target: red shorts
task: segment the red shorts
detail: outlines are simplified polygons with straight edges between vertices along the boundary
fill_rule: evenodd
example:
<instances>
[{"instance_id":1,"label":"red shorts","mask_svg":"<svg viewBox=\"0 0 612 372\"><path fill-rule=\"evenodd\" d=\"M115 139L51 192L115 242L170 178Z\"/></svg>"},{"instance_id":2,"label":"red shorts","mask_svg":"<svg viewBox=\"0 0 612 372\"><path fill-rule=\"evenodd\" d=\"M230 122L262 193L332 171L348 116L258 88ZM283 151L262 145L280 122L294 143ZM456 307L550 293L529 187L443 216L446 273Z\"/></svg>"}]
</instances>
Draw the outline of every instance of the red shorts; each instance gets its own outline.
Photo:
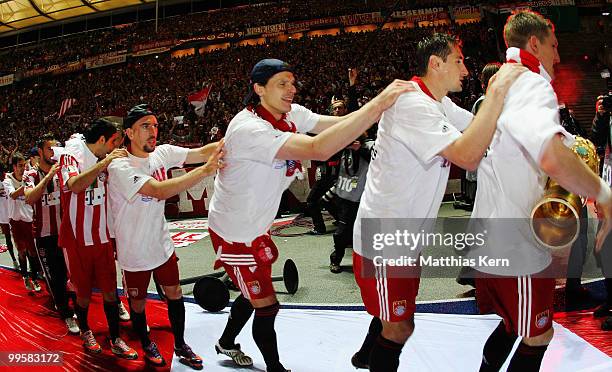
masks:
<instances>
[{"instance_id":1,"label":"red shorts","mask_svg":"<svg viewBox=\"0 0 612 372\"><path fill-rule=\"evenodd\" d=\"M227 242L213 231L209 229L212 244L218 258L215 264L215 268L223 266L226 272L230 277L235 285L239 288L244 297L248 299L262 299L270 296L275 295L271 275L271 267L278 257L278 251L270 236L266 234L259 237L249 244Z\"/></svg>"},{"instance_id":2,"label":"red shorts","mask_svg":"<svg viewBox=\"0 0 612 372\"><path fill-rule=\"evenodd\" d=\"M27 251L28 254L33 257L36 257L36 251L32 227L32 222L28 222L20 221L10 220L10 225L13 239L17 248L18 252L22 252Z\"/></svg>"},{"instance_id":3,"label":"red shorts","mask_svg":"<svg viewBox=\"0 0 612 372\"><path fill-rule=\"evenodd\" d=\"M90 298L93 287L97 287L104 293L114 292L117 288L116 269L113 249L111 243L107 243L97 246L79 246L65 249L65 257L68 269L70 281L74 286L78 297L83 298Z\"/></svg>"},{"instance_id":4,"label":"red shorts","mask_svg":"<svg viewBox=\"0 0 612 372\"><path fill-rule=\"evenodd\" d=\"M152 270L132 272L123 270L124 288L127 288L128 297L138 300L146 298L151 275L152 272L159 286L174 286L179 285L178 257L173 253L164 264Z\"/></svg>"},{"instance_id":5,"label":"red shorts","mask_svg":"<svg viewBox=\"0 0 612 372\"><path fill-rule=\"evenodd\" d=\"M353 253L353 269L356 281L360 289L362 298L365 306L368 313L385 321L392 322L397 322L413 318L416 307L416 299L418 292L420 280L418 273L420 273L420 267L415 267L411 269L416 271L410 275L406 275L406 273L399 273L400 270L408 270L404 267L385 267L375 266L372 260L363 257L356 253Z\"/></svg>"},{"instance_id":6,"label":"red shorts","mask_svg":"<svg viewBox=\"0 0 612 372\"><path fill-rule=\"evenodd\" d=\"M494 312L503 318L507 333L513 332L522 337L534 337L543 334L552 327L553 311L553 300L555 284L555 278L534 278L530 276L506 277L487 275L486 277L476 277L476 297L480 313Z\"/></svg>"}]
</instances>

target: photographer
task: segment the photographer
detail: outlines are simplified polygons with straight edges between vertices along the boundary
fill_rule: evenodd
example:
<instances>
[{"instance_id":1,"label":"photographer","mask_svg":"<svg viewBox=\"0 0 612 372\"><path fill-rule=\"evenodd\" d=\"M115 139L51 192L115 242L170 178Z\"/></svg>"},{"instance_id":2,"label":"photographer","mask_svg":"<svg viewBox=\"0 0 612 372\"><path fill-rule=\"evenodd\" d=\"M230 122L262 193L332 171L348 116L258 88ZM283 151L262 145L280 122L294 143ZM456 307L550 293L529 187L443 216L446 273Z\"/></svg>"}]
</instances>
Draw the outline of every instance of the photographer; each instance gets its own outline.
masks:
<instances>
[{"instance_id":1,"label":"photographer","mask_svg":"<svg viewBox=\"0 0 612 372\"><path fill-rule=\"evenodd\" d=\"M612 92L609 92L606 96L598 96L596 104L596 114L593 120L592 133L592 140L597 147L598 155L603 159L600 163L600 169L602 178L609 184L611 183L610 175L611 173L612 160L610 130L612 123L610 113L612 110ZM612 250L609 243L605 244L600 254L597 258L599 265L605 278L605 284L607 295L606 302L597 308L594 312L594 317L609 317L602 323L602 329L607 330L612 330L612 269L612 265L606 264L612 262Z\"/></svg>"},{"instance_id":2,"label":"photographer","mask_svg":"<svg viewBox=\"0 0 612 372\"><path fill-rule=\"evenodd\" d=\"M606 148L610 143L610 114L612 107L612 92L609 92L607 95L598 97L596 103L596 112L592 126L592 140L597 147L600 158L604 155ZM603 165L603 161L599 163Z\"/></svg>"},{"instance_id":3,"label":"photographer","mask_svg":"<svg viewBox=\"0 0 612 372\"><path fill-rule=\"evenodd\" d=\"M568 262L567 277L565 290L566 310L574 310L580 308L588 299L590 295L589 291L581 284L581 280L587 249L588 239L587 235L588 229L588 213L586 199L584 199L581 212L580 226L579 235L576 241L572 245ZM573 135L588 138L584 130L579 124L573 115L573 113L565 104L561 103L559 107L560 122L564 129Z\"/></svg>"}]
</instances>

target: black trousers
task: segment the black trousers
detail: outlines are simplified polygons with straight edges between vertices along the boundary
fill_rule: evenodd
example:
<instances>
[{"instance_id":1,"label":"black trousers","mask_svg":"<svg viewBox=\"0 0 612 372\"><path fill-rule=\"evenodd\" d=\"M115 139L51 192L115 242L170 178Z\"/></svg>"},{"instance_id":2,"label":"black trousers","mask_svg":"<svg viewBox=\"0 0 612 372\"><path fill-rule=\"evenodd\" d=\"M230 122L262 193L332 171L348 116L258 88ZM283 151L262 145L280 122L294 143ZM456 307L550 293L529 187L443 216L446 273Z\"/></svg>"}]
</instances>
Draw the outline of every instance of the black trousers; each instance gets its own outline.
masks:
<instances>
[{"instance_id":1,"label":"black trousers","mask_svg":"<svg viewBox=\"0 0 612 372\"><path fill-rule=\"evenodd\" d=\"M338 223L337 228L333 235L334 245L334 250L330 256L330 262L339 265L345 253L345 249L352 245L353 229L359 206L359 202L354 202L341 198L337 198Z\"/></svg>"},{"instance_id":2,"label":"black trousers","mask_svg":"<svg viewBox=\"0 0 612 372\"><path fill-rule=\"evenodd\" d=\"M580 228L578 237L571 247L570 255L568 261L566 290L575 290L579 287L583 271L583 267L586 260L587 246L588 240L587 236L588 230L588 211L586 205L583 206L581 211Z\"/></svg>"},{"instance_id":3,"label":"black trousers","mask_svg":"<svg viewBox=\"0 0 612 372\"><path fill-rule=\"evenodd\" d=\"M325 232L326 229L322 215L320 201L325 194L335 183L337 179L335 176L323 175L320 180L316 181L313 185L307 198L307 213L311 216L315 230L321 232Z\"/></svg>"},{"instance_id":4,"label":"black trousers","mask_svg":"<svg viewBox=\"0 0 612 372\"><path fill-rule=\"evenodd\" d=\"M66 264L62 248L58 247L58 236L49 236L36 239L36 246L50 291L56 306L63 320L74 315L74 311L68 307L68 296L66 292L67 274Z\"/></svg>"}]
</instances>

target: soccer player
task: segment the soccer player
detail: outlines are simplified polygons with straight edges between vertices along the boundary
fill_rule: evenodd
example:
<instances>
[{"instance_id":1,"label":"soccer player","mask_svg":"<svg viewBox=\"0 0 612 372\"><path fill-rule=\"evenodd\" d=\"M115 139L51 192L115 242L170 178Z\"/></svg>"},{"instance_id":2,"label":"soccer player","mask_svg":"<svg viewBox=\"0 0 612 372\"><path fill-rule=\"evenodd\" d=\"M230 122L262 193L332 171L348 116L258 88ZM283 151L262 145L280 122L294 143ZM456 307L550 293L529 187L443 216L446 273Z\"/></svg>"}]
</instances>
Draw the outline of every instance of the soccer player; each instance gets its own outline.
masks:
<instances>
[{"instance_id":1,"label":"soccer player","mask_svg":"<svg viewBox=\"0 0 612 372\"><path fill-rule=\"evenodd\" d=\"M417 46L417 75L411 79L417 90L400 97L395 104L385 112L380 122L367 177L365 190L361 199L354 230L354 242L353 268L366 309L374 318L362 347L351 359L355 367L387 372L398 370L400 352L414 329L415 302L420 280L419 267L409 273L400 272L392 267L373 265L374 252L373 245L362 242L363 219L392 218L429 219L437 217L449 176L450 162L469 170L475 169L484 155L493 135L506 93L514 80L525 68L515 65L505 66L491 83L481 109L476 116L454 104L446 95L450 92L461 92L462 80L469 74L464 64L460 41L455 36L439 33L424 38ZM413 254L416 259L420 251L407 249L401 254Z\"/></svg>"},{"instance_id":2,"label":"soccer player","mask_svg":"<svg viewBox=\"0 0 612 372\"><path fill-rule=\"evenodd\" d=\"M472 218L507 218L528 220L535 204L544 194L542 171L559 183L565 189L576 194L596 199L599 212L603 213L603 224L597 236L596 251L600 250L611 226L612 206L612 193L608 185L593 172L568 148L573 142L573 137L560 126L557 98L550 83L554 77L554 65L559 62L558 44L552 23L535 12L521 11L510 16L504 28L504 35L507 47L506 56L508 62L519 62L531 70L519 77L508 94L488 156L482 160L478 169L478 189ZM551 260L550 251L538 247L527 240L525 244L514 245L509 242L499 249L510 262L520 262L520 274L500 276L495 268L476 267L483 274L476 277L477 298L481 311L493 310L503 319L485 343L480 371L498 371L508 357L518 336L521 341L509 363L508 371L538 371L548 345L554 336L552 327L554 278L536 275L549 267ZM528 260L518 258L528 253ZM484 105L491 99L488 93ZM527 246L530 250L518 249Z\"/></svg>"},{"instance_id":3,"label":"soccer player","mask_svg":"<svg viewBox=\"0 0 612 372\"><path fill-rule=\"evenodd\" d=\"M111 351L117 356L128 359L136 359L138 354L119 337L119 308L116 293L117 282L115 260L107 223L107 200L106 191L107 173L106 169L113 159L127 156L125 149L118 149L124 139L120 125L108 118L98 118L86 130L83 136L75 136L67 142L63 153L60 158L60 175L62 216L60 228L59 245L65 249L70 281L76 288L76 300L75 310L85 350L94 353L101 353L102 349L93 335L87 321L91 292L94 285L102 291L104 311L109 328Z\"/></svg>"},{"instance_id":4,"label":"soccer player","mask_svg":"<svg viewBox=\"0 0 612 372\"><path fill-rule=\"evenodd\" d=\"M19 265L17 262L14 252L13 244L9 222L10 216L10 205L11 201L2 181L5 179L5 172L4 165L0 162L0 230L5 237L6 245L13 262L13 267L17 270L19 269Z\"/></svg>"},{"instance_id":5,"label":"soccer player","mask_svg":"<svg viewBox=\"0 0 612 372\"><path fill-rule=\"evenodd\" d=\"M214 174L221 163L222 142L210 144L198 149L189 149L166 144L157 146L158 126L157 118L146 103L133 107L128 113L123 124L128 141L128 156L114 161L109 165L109 195L113 217L118 262L123 271L126 289L130 299L132 324L141 341L146 359L154 365L164 365L165 361L154 342L147 336L145 306L148 287L152 273L163 289L167 298L168 314L174 337L174 351L182 363L196 369L203 369L202 360L184 341L185 317L185 307L179 280L178 261L164 214L165 200L196 185L206 177ZM202 162L206 163L177 178L167 179L167 171L172 168Z\"/></svg>"},{"instance_id":6,"label":"soccer player","mask_svg":"<svg viewBox=\"0 0 612 372\"><path fill-rule=\"evenodd\" d=\"M80 330L76 321L73 310L69 308L66 287L67 278L66 265L63 250L58 245L58 240L61 217L60 204L60 194L61 190L56 160L51 159L54 155L52 148L57 143L52 134L48 133L44 135L38 140L37 147L39 158L38 166L26 174L25 202L34 206L34 217L33 230L36 241L36 247L49 284L49 290L56 306L69 331L74 334L79 334Z\"/></svg>"},{"instance_id":7,"label":"soccer player","mask_svg":"<svg viewBox=\"0 0 612 372\"><path fill-rule=\"evenodd\" d=\"M293 102L296 91L296 82L291 65L276 59L263 59L255 65L251 73L250 91L243 104L248 105L230 121L225 137L226 167L220 171L215 181L215 192L210 203L209 220L211 240L218 258L215 267L223 266L235 285L241 290L241 295L234 301L226 328L216 346L217 353L224 353L240 365L243 354L235 339L256 308L253 324L253 338L262 354L269 372L287 371L279 359L274 322L280 306L275 295L271 279L271 266L278 256L278 251L269 234L283 192L301 172L300 159L325 160L352 142L376 121L385 109L395 101L399 95L411 89L408 82L396 80L374 99L357 111L345 117L321 116ZM314 138L301 133L318 133Z\"/></svg>"},{"instance_id":8,"label":"soccer player","mask_svg":"<svg viewBox=\"0 0 612 372\"><path fill-rule=\"evenodd\" d=\"M26 161L21 153L15 152L12 156L12 162L13 172L7 174L4 182L4 188L10 199L9 215L11 231L17 247L20 270L27 290L32 291L40 292L41 288L37 280L37 277L40 267L37 256L34 239L32 232L33 210L31 206L26 203L24 191L26 186L24 178L25 166ZM30 271L28 275L27 266L28 260L30 264Z\"/></svg>"}]
</instances>

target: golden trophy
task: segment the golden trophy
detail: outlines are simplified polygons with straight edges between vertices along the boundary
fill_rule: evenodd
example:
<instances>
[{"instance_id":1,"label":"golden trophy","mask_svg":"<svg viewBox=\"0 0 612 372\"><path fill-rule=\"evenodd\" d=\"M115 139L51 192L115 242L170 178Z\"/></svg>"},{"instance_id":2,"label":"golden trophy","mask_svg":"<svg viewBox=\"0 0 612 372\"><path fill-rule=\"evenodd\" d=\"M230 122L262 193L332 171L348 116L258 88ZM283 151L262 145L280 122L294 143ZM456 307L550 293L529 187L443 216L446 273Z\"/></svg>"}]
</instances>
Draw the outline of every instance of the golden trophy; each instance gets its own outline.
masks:
<instances>
[{"instance_id":1,"label":"golden trophy","mask_svg":"<svg viewBox=\"0 0 612 372\"><path fill-rule=\"evenodd\" d=\"M560 249L570 245L577 239L580 231L580 220L583 201L580 196L570 193L553 180L548 177L543 198L536 204L531 213L531 228L535 238L542 245L550 249ZM599 161L594 144L590 141L577 135L571 150L597 174L599 167Z\"/></svg>"}]
</instances>

